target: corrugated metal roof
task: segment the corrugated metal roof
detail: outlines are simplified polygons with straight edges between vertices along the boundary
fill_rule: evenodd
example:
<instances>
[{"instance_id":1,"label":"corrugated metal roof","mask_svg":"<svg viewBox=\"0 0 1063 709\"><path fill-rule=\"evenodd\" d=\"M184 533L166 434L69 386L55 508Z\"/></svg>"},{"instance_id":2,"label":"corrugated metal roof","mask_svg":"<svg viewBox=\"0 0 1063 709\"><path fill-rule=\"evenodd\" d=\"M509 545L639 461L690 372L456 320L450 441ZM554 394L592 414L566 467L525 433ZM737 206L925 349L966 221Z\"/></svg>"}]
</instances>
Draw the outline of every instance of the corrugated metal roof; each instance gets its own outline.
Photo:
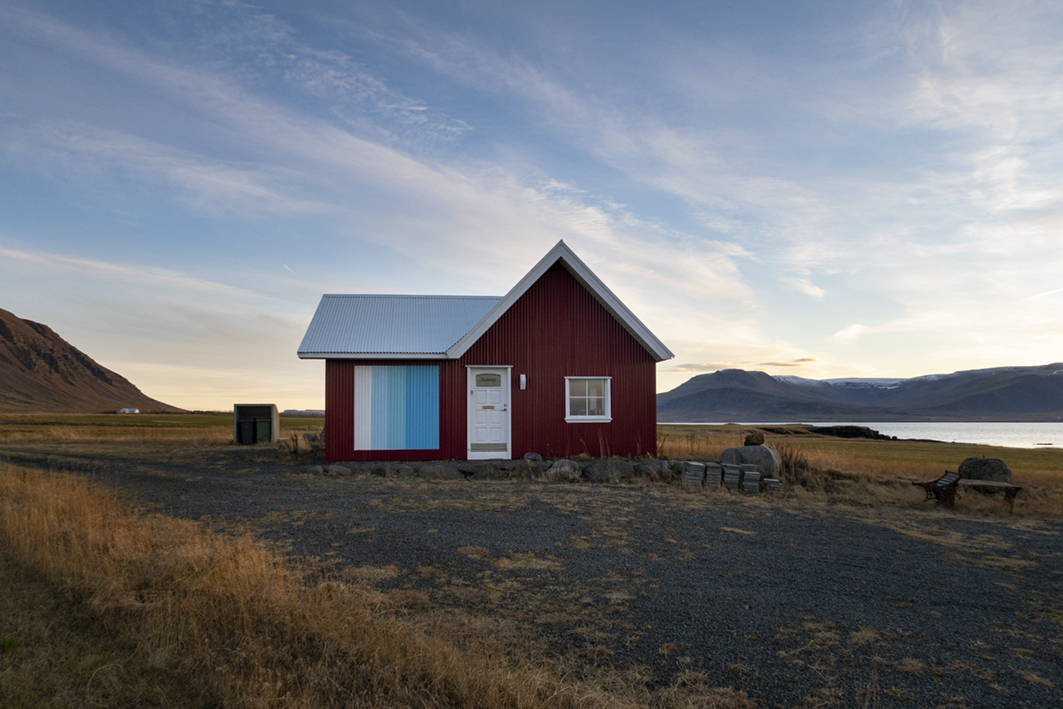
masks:
<instances>
[{"instance_id":1,"label":"corrugated metal roof","mask_svg":"<svg viewBox=\"0 0 1063 709\"><path fill-rule=\"evenodd\" d=\"M364 295L325 294L322 298L298 351L301 358L332 357L365 357L426 356L445 357L446 352L484 317L501 298L472 296Z\"/></svg>"}]
</instances>

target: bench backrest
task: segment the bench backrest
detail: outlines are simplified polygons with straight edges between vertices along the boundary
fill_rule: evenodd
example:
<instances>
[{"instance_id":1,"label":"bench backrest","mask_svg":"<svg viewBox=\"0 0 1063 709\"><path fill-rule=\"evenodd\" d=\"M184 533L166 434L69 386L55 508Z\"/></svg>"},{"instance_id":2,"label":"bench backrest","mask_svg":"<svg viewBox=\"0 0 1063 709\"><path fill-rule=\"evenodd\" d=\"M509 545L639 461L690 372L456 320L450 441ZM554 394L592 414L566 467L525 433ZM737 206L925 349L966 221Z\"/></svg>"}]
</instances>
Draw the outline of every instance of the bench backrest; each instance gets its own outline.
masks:
<instances>
[{"instance_id":1,"label":"bench backrest","mask_svg":"<svg viewBox=\"0 0 1063 709\"><path fill-rule=\"evenodd\" d=\"M933 483L935 488L942 488L957 484L960 478L960 473L947 471L944 475Z\"/></svg>"}]
</instances>

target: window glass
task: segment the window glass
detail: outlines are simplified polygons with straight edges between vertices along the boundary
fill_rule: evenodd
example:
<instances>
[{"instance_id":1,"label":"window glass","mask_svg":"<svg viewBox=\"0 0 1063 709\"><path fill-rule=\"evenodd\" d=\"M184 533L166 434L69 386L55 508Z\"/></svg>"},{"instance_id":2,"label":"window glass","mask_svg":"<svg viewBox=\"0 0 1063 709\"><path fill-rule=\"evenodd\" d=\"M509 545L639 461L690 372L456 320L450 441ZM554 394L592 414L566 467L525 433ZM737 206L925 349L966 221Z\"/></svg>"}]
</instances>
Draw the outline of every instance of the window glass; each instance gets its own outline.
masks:
<instances>
[{"instance_id":1,"label":"window glass","mask_svg":"<svg viewBox=\"0 0 1063 709\"><path fill-rule=\"evenodd\" d=\"M601 379L587 379L589 380L581 380L586 382L587 391L587 395L591 397L597 397L599 398L604 397L605 381Z\"/></svg>"},{"instance_id":2,"label":"window glass","mask_svg":"<svg viewBox=\"0 0 1063 709\"><path fill-rule=\"evenodd\" d=\"M568 400L567 407L567 419L572 420L584 419L593 420L609 420L610 416L609 399L609 379L604 377L600 378L570 378L566 379Z\"/></svg>"},{"instance_id":3,"label":"window glass","mask_svg":"<svg viewBox=\"0 0 1063 709\"><path fill-rule=\"evenodd\" d=\"M482 373L475 376L475 387L500 387L502 378L498 373Z\"/></svg>"},{"instance_id":4,"label":"window glass","mask_svg":"<svg viewBox=\"0 0 1063 709\"><path fill-rule=\"evenodd\" d=\"M594 416L605 416L605 402L604 397L590 397L587 401L587 415Z\"/></svg>"}]
</instances>

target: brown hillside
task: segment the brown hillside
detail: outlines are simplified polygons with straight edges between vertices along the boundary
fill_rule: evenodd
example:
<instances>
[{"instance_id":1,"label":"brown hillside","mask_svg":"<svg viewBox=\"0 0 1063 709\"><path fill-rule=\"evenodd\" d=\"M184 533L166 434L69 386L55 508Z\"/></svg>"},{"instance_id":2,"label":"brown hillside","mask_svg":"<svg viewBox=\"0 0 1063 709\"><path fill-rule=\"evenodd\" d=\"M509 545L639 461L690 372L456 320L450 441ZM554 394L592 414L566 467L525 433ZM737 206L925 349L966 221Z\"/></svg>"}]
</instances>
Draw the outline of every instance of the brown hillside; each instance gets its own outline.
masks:
<instances>
[{"instance_id":1,"label":"brown hillside","mask_svg":"<svg viewBox=\"0 0 1063 709\"><path fill-rule=\"evenodd\" d=\"M136 408L144 412L177 412L182 410L148 397L125 378L101 366L64 340L47 326L22 319L0 308L0 413L38 412L93 413L115 411L120 408Z\"/></svg>"}]
</instances>

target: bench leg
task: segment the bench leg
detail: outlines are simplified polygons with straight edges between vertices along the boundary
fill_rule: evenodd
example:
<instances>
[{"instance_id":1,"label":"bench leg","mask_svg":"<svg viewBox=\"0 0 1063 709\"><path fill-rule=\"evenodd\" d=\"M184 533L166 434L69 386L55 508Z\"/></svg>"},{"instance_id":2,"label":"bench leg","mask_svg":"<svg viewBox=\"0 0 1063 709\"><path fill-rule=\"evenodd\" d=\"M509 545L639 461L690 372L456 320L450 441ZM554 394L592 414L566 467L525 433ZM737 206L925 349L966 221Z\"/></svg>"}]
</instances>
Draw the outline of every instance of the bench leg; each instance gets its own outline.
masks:
<instances>
[{"instance_id":1,"label":"bench leg","mask_svg":"<svg viewBox=\"0 0 1063 709\"><path fill-rule=\"evenodd\" d=\"M1005 489L1005 495L1004 499L1009 507L1009 511L1013 513L1013 508L1014 500L1021 488L1017 487L1010 487Z\"/></svg>"},{"instance_id":2,"label":"bench leg","mask_svg":"<svg viewBox=\"0 0 1063 709\"><path fill-rule=\"evenodd\" d=\"M927 483L916 482L912 482L912 485L920 487L924 490L925 493L924 502L929 500L935 497L933 485L933 482Z\"/></svg>"}]
</instances>

